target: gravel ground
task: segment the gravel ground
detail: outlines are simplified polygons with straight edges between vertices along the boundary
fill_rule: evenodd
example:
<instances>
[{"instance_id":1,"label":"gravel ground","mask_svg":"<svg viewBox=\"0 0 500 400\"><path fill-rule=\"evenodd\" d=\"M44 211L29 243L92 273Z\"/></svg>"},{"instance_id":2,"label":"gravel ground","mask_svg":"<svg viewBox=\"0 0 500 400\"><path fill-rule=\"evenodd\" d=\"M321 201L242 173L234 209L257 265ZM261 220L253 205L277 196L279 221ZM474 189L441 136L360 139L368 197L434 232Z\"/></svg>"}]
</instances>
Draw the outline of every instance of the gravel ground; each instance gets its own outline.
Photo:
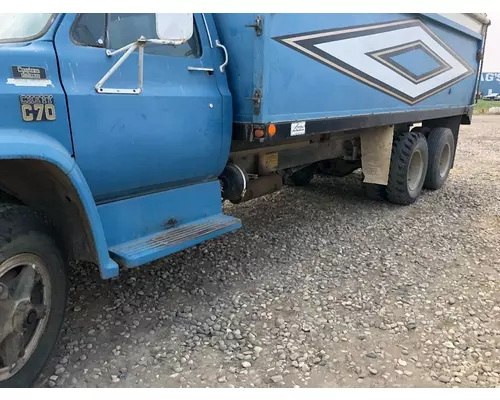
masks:
<instances>
[{"instance_id":1,"label":"gravel ground","mask_svg":"<svg viewBox=\"0 0 500 400\"><path fill-rule=\"evenodd\" d=\"M426 193L416 204L406 207L370 201L363 196L359 173L345 178L316 177L308 188L286 188L278 193L237 206L227 206L225 211L243 219L243 229L138 269L122 271L119 278L102 282L92 267L74 266L68 315L59 345L38 386L75 387L372 387L499 387L500 371L500 249L500 116L477 116L472 126L462 127L456 164L444 189Z\"/></svg>"}]
</instances>

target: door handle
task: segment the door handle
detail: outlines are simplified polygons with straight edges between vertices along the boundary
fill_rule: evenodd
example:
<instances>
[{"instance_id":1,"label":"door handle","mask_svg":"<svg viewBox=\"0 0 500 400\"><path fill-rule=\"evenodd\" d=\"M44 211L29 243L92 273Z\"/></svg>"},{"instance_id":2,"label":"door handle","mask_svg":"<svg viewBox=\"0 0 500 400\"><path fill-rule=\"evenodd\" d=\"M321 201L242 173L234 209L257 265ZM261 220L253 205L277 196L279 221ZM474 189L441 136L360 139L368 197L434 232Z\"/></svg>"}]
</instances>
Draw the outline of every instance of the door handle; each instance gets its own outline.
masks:
<instances>
[{"instance_id":1,"label":"door handle","mask_svg":"<svg viewBox=\"0 0 500 400\"><path fill-rule=\"evenodd\" d=\"M228 54L227 50L225 46L221 44L219 40L216 40L215 42L217 47L222 49L224 51L225 59L224 63L219 67L221 73L223 73L228 63Z\"/></svg>"},{"instance_id":2,"label":"door handle","mask_svg":"<svg viewBox=\"0 0 500 400\"><path fill-rule=\"evenodd\" d=\"M187 67L188 71L195 71L206 72L210 75L214 72L214 68L196 67L189 66Z\"/></svg>"}]
</instances>

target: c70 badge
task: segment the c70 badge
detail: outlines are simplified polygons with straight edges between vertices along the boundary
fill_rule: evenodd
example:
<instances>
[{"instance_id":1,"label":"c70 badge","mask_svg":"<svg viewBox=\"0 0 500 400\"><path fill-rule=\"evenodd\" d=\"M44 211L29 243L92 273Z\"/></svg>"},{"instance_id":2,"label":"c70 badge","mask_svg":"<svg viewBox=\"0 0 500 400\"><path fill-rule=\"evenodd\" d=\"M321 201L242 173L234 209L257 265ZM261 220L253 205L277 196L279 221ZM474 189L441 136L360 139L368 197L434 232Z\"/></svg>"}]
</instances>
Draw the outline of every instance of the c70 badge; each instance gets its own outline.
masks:
<instances>
[{"instance_id":1,"label":"c70 badge","mask_svg":"<svg viewBox=\"0 0 500 400\"><path fill-rule=\"evenodd\" d=\"M56 113L53 96L51 95L20 95L21 113L23 121L28 122L53 121L56 119Z\"/></svg>"}]
</instances>

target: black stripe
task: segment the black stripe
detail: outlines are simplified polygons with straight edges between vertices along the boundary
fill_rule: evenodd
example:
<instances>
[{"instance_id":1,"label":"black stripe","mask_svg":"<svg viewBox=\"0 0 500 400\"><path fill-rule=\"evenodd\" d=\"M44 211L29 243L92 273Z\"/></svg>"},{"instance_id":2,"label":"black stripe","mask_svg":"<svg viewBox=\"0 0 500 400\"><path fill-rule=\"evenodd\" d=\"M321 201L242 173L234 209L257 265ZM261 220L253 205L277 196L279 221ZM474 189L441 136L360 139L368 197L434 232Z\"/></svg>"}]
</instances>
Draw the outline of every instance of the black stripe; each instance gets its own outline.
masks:
<instances>
[{"instance_id":1,"label":"black stripe","mask_svg":"<svg viewBox=\"0 0 500 400\"><path fill-rule=\"evenodd\" d=\"M464 116L470 118L473 106L460 107L428 110L418 110L403 112L398 112L344 117L326 118L306 121L306 134L301 136L290 136L291 124L297 121L278 122L273 124L276 126L276 134L272 137L267 136L262 139L256 139L253 135L254 129L263 129L267 132L266 125L254 125L250 123L234 123L233 128L233 141L231 151L233 152L255 148L270 146L286 143L299 142L306 140L313 135L345 131L389 125L406 124L410 124L430 120L455 116Z\"/></svg>"},{"instance_id":2,"label":"black stripe","mask_svg":"<svg viewBox=\"0 0 500 400\"><path fill-rule=\"evenodd\" d=\"M297 38L303 36L315 35L319 35L325 33L334 33L339 31L346 30L362 28L373 28L360 32L370 32L370 34L383 32L398 29L401 27L405 28L421 24L420 19L409 19L411 20L389 21L380 23L366 24L353 26L349 26L337 28L331 28L322 30L310 31L304 33L284 35L272 38L275 40L281 42L286 39L292 39ZM363 34L359 32L349 32L345 34L347 39L348 35L354 35L352 37L363 36ZM395 24L387 27L380 27L380 25L384 25L387 24ZM323 42L318 41L319 44Z\"/></svg>"}]
</instances>

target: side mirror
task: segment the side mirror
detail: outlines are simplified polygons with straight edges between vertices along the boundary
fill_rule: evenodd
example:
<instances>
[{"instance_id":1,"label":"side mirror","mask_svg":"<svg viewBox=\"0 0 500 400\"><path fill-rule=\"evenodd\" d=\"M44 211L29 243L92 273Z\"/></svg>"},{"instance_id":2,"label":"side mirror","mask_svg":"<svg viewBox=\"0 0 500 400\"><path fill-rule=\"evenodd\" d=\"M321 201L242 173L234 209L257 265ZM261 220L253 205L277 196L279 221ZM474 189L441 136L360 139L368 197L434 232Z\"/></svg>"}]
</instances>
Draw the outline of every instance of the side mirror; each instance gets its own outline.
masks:
<instances>
[{"instance_id":1,"label":"side mirror","mask_svg":"<svg viewBox=\"0 0 500 400\"><path fill-rule=\"evenodd\" d=\"M193 13L156 13L156 28L158 39L176 42L178 41L184 42L190 39L193 34Z\"/></svg>"}]
</instances>

